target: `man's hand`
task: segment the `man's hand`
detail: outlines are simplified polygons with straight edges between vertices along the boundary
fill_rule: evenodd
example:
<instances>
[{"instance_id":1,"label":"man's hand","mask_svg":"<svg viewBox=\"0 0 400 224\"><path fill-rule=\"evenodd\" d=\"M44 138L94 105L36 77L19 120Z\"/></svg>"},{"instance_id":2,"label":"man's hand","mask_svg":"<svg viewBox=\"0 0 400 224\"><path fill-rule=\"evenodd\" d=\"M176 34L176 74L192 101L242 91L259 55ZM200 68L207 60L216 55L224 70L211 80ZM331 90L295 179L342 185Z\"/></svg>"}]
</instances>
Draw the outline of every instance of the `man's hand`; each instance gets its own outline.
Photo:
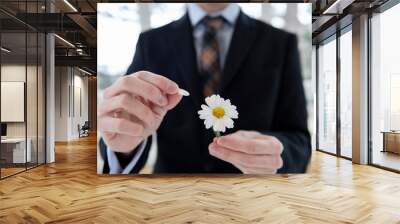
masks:
<instances>
[{"instance_id":1,"label":"man's hand","mask_svg":"<svg viewBox=\"0 0 400 224\"><path fill-rule=\"evenodd\" d=\"M183 97L178 93L179 89L176 83L162 76L145 71L141 71L122 77L110 87L104 91L104 101L99 105L98 112L99 129L106 144L114 151L129 154L146 138L155 132L158 128L166 113L177 105Z\"/></svg>"},{"instance_id":2,"label":"man's hand","mask_svg":"<svg viewBox=\"0 0 400 224\"><path fill-rule=\"evenodd\" d=\"M222 160L229 162L246 174L267 174L276 173L277 170L282 167L283 163L281 156L283 145L278 139L272 136L264 135L254 131L238 131L236 132L225 136L213 138L215 139L209 146L209 150L210 154Z\"/></svg>"}]
</instances>

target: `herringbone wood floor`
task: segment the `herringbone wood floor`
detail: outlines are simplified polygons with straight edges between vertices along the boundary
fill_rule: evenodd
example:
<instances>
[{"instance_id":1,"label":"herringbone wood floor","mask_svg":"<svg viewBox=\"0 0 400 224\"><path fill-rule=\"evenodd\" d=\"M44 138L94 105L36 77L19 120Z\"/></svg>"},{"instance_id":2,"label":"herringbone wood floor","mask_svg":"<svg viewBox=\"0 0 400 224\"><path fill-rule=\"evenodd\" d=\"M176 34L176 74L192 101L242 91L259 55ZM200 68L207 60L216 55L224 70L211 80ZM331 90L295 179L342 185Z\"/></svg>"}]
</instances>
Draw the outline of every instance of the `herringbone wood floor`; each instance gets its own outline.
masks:
<instances>
[{"instance_id":1,"label":"herringbone wood floor","mask_svg":"<svg viewBox=\"0 0 400 224\"><path fill-rule=\"evenodd\" d=\"M381 223L400 223L400 175L367 166L352 165L350 161L315 152L308 174L301 175L275 176L194 176L176 177L168 176L158 177L146 176L138 177L116 176L97 176L96 171L96 139L92 137L75 142L57 145L57 163L40 167L7 179L0 181L0 223L172 223Z\"/></svg>"}]
</instances>

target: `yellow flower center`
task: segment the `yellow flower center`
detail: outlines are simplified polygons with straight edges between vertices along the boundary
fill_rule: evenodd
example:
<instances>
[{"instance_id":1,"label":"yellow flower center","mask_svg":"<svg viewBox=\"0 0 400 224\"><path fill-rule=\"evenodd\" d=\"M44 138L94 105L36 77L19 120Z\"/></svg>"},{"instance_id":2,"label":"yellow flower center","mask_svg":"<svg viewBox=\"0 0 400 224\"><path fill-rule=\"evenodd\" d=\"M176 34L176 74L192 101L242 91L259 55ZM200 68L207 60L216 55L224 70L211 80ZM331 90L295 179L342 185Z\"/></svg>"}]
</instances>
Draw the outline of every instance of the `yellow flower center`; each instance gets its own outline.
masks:
<instances>
[{"instance_id":1,"label":"yellow flower center","mask_svg":"<svg viewBox=\"0 0 400 224\"><path fill-rule=\"evenodd\" d=\"M213 108L212 112L213 116L214 116L219 119L223 117L225 114L224 108L220 107L217 107Z\"/></svg>"}]
</instances>

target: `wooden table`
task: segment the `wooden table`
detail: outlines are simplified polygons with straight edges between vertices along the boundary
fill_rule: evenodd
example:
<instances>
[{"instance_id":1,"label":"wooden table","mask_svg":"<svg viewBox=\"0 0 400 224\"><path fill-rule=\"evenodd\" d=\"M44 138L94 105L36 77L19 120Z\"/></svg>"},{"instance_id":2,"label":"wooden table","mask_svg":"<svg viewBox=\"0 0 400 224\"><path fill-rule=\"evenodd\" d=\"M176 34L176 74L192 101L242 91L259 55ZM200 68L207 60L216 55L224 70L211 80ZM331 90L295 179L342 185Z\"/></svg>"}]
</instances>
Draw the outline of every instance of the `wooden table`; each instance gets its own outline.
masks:
<instances>
[{"instance_id":1,"label":"wooden table","mask_svg":"<svg viewBox=\"0 0 400 224\"><path fill-rule=\"evenodd\" d=\"M6 139L1 139L1 158L4 162L6 164L24 164L27 162L31 162L32 152L31 153L32 142L30 138L24 139L26 138L4 138Z\"/></svg>"},{"instance_id":2,"label":"wooden table","mask_svg":"<svg viewBox=\"0 0 400 224\"><path fill-rule=\"evenodd\" d=\"M390 152L398 154L400 154L400 131L385 131L380 133L383 133L383 152Z\"/></svg>"}]
</instances>

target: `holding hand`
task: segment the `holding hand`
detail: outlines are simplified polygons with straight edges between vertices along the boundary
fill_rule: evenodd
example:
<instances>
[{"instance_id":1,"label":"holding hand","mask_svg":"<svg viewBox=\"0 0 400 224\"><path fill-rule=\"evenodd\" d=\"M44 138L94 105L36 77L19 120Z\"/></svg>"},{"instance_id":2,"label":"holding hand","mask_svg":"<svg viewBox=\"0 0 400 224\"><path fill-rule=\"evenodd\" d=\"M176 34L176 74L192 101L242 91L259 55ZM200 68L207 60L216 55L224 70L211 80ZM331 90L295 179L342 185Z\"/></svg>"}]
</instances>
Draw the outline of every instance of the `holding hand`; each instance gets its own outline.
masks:
<instances>
[{"instance_id":1,"label":"holding hand","mask_svg":"<svg viewBox=\"0 0 400 224\"><path fill-rule=\"evenodd\" d=\"M106 144L111 149L117 152L130 153L145 139L156 131L160 125L166 113L177 105L182 98L176 83L162 76L146 71L141 71L120 78L115 84L105 90L103 102L99 105L98 114L99 129Z\"/></svg>"},{"instance_id":2,"label":"holding hand","mask_svg":"<svg viewBox=\"0 0 400 224\"><path fill-rule=\"evenodd\" d=\"M234 133L220 137L216 137L213 142L209 145L209 150L210 154L220 159L232 164L246 174L267 174L276 173L277 170L282 167L283 163L281 156L283 149L282 143L275 137L266 135L253 131L238 131Z\"/></svg>"}]
</instances>

